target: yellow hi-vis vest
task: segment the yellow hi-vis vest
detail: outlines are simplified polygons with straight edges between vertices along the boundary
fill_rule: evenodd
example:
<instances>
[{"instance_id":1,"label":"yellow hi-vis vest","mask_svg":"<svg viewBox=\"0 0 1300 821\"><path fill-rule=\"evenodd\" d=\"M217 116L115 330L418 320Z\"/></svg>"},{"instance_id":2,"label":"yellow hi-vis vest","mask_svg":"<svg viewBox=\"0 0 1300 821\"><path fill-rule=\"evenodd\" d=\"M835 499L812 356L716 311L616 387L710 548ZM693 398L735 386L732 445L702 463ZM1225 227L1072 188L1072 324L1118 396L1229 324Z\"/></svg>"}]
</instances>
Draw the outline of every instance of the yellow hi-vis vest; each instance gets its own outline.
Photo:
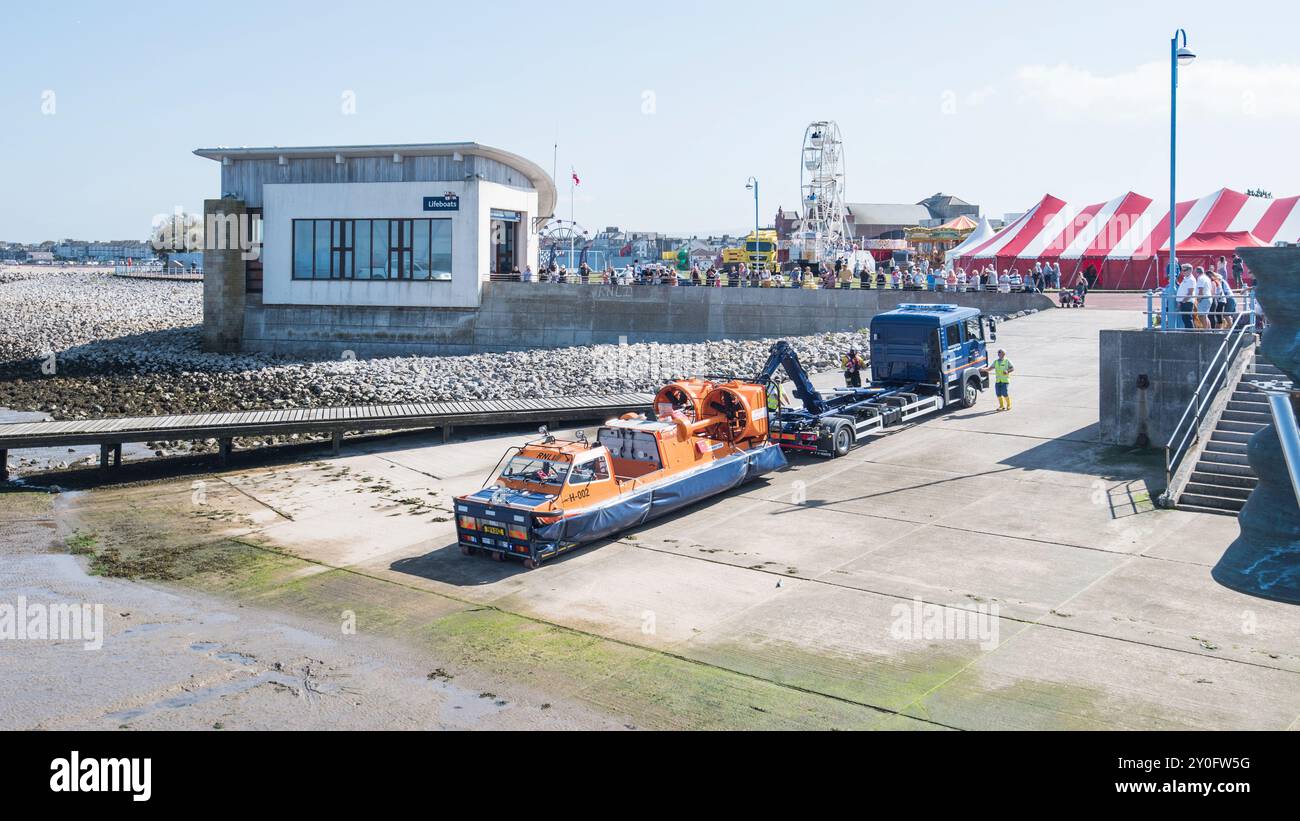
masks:
<instances>
[{"instance_id":1,"label":"yellow hi-vis vest","mask_svg":"<svg viewBox=\"0 0 1300 821\"><path fill-rule=\"evenodd\" d=\"M995 379L996 383L1009 383L1009 372L1012 364L1008 359L1002 358L994 361Z\"/></svg>"}]
</instances>

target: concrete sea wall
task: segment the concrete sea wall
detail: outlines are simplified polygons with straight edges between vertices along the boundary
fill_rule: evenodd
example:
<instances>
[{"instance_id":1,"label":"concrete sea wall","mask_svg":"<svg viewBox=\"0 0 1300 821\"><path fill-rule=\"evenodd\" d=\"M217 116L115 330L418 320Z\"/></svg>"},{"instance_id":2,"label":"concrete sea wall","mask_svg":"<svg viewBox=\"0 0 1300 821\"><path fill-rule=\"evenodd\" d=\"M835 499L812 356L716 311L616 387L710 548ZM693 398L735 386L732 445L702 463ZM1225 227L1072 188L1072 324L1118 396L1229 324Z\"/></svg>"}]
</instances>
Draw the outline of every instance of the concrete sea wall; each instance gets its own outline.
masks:
<instances>
[{"instance_id":1,"label":"concrete sea wall","mask_svg":"<svg viewBox=\"0 0 1300 821\"><path fill-rule=\"evenodd\" d=\"M1052 299L1040 294L954 293L883 290L825 290L641 286L598 286L485 282L479 309L443 309L392 307L264 305L252 294L244 306L243 345L248 350L307 356L337 357L348 349L360 357L461 354L608 343L653 341L670 343L771 338L863 329L876 314L910 302L938 302L976 307L993 316L1052 307Z\"/></svg>"},{"instance_id":2,"label":"concrete sea wall","mask_svg":"<svg viewBox=\"0 0 1300 821\"><path fill-rule=\"evenodd\" d=\"M1158 331L1137 329L1101 330L1099 396L1100 440L1109 445L1163 447L1175 429L1199 383L1223 342L1225 333L1201 331ZM1254 345L1246 345L1238 357L1251 357Z\"/></svg>"}]
</instances>

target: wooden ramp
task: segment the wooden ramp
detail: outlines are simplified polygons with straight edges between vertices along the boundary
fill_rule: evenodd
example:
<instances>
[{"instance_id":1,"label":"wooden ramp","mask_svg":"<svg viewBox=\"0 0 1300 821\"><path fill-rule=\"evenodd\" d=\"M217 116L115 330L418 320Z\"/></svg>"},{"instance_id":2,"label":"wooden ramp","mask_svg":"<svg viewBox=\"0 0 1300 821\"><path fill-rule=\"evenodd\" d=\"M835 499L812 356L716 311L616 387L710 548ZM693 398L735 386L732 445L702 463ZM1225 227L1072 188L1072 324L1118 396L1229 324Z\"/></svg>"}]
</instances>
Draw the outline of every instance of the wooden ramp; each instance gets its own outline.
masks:
<instances>
[{"instance_id":1,"label":"wooden ramp","mask_svg":"<svg viewBox=\"0 0 1300 821\"><path fill-rule=\"evenodd\" d=\"M648 411L654 397L649 394L632 393L609 396L579 396L506 400L489 400L206 413L167 416L135 417L0 424L0 481L9 479L6 460L9 450L94 444L100 445L101 469L120 463L123 442L218 439L222 463L230 453L233 438L311 433L331 433L336 453L345 432L441 428L445 441L455 426L494 425L534 422L551 423L602 420L628 412Z\"/></svg>"}]
</instances>

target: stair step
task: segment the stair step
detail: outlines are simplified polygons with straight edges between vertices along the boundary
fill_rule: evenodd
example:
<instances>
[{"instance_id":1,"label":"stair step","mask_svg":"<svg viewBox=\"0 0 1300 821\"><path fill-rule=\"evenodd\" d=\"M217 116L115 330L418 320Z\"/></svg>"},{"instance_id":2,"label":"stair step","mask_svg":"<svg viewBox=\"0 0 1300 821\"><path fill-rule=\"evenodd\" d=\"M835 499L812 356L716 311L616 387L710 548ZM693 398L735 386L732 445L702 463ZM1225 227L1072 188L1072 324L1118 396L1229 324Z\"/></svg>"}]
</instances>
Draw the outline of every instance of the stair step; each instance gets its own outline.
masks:
<instances>
[{"instance_id":1,"label":"stair step","mask_svg":"<svg viewBox=\"0 0 1300 821\"><path fill-rule=\"evenodd\" d=\"M1266 374L1272 376L1281 376L1285 378L1286 374L1274 365L1263 362L1257 359L1255 363L1254 370L1255 374Z\"/></svg>"},{"instance_id":2,"label":"stair step","mask_svg":"<svg viewBox=\"0 0 1300 821\"><path fill-rule=\"evenodd\" d=\"M1266 425L1271 422L1271 413L1266 410L1263 411L1251 409L1234 409L1230 407L1225 409L1221 416L1221 420L1237 422L1247 422L1256 424L1260 426Z\"/></svg>"},{"instance_id":3,"label":"stair step","mask_svg":"<svg viewBox=\"0 0 1300 821\"><path fill-rule=\"evenodd\" d=\"M1199 507L1234 513L1239 512L1246 500L1235 498L1227 498L1220 496L1189 492L1185 492L1180 495L1178 503L1180 507L1184 505L1192 505Z\"/></svg>"},{"instance_id":4,"label":"stair step","mask_svg":"<svg viewBox=\"0 0 1300 821\"><path fill-rule=\"evenodd\" d=\"M1226 455L1241 456L1244 460L1247 453L1246 444L1238 442L1218 441L1212 439L1206 443L1203 453L1216 453Z\"/></svg>"},{"instance_id":5,"label":"stair step","mask_svg":"<svg viewBox=\"0 0 1300 821\"><path fill-rule=\"evenodd\" d=\"M1218 466L1199 463L1190 478L1189 489L1193 484L1202 485L1210 485L1231 488L1240 488L1252 491L1258 482L1254 475L1235 475L1216 471ZM1205 464L1205 470L1201 469Z\"/></svg>"},{"instance_id":6,"label":"stair step","mask_svg":"<svg viewBox=\"0 0 1300 821\"><path fill-rule=\"evenodd\" d=\"M1256 477L1256 475L1244 455L1236 454L1224 454L1205 451L1196 466L1195 470L1228 475Z\"/></svg>"},{"instance_id":7,"label":"stair step","mask_svg":"<svg viewBox=\"0 0 1300 821\"><path fill-rule=\"evenodd\" d=\"M1222 430L1216 430L1212 433L1210 441L1215 442L1234 443L1244 445L1247 443L1253 434L1253 432L1246 432Z\"/></svg>"},{"instance_id":8,"label":"stair step","mask_svg":"<svg viewBox=\"0 0 1300 821\"><path fill-rule=\"evenodd\" d=\"M1288 380L1283 378L1277 379L1270 379L1268 375L1264 374L1259 374L1254 379L1249 379L1249 375L1241 380L1237 385L1238 390L1253 392L1258 394L1264 392L1266 389L1257 383L1273 382L1277 384L1268 386L1269 389L1291 389L1292 383Z\"/></svg>"},{"instance_id":9,"label":"stair step","mask_svg":"<svg viewBox=\"0 0 1300 821\"><path fill-rule=\"evenodd\" d=\"M1225 418L1221 418L1215 429L1215 433L1224 432L1232 432L1249 434L1253 434L1266 426L1267 422L1253 421L1238 421Z\"/></svg>"},{"instance_id":10,"label":"stair step","mask_svg":"<svg viewBox=\"0 0 1300 821\"><path fill-rule=\"evenodd\" d=\"M1188 482L1184 489L1184 494L1211 496L1227 499L1237 499L1243 503L1249 496L1253 488L1194 482Z\"/></svg>"},{"instance_id":11,"label":"stair step","mask_svg":"<svg viewBox=\"0 0 1300 821\"><path fill-rule=\"evenodd\" d=\"M1260 400L1237 399L1238 394L1234 393L1226 406L1226 411L1238 411L1269 415L1269 406L1266 401Z\"/></svg>"},{"instance_id":12,"label":"stair step","mask_svg":"<svg viewBox=\"0 0 1300 821\"><path fill-rule=\"evenodd\" d=\"M1182 511L1203 513L1230 516L1237 516L1238 511L1229 509L1208 507L1180 501L1175 504L1175 508Z\"/></svg>"}]
</instances>

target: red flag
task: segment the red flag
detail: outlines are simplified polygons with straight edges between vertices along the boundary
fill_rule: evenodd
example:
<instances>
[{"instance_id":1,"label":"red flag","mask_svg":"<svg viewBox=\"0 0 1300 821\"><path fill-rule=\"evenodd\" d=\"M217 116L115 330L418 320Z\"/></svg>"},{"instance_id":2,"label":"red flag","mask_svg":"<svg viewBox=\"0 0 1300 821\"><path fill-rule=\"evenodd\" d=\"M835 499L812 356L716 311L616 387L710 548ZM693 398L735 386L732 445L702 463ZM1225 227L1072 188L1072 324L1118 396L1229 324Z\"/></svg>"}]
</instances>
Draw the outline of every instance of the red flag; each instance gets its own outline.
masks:
<instances>
[{"instance_id":1,"label":"red flag","mask_svg":"<svg viewBox=\"0 0 1300 821\"><path fill-rule=\"evenodd\" d=\"M580 180L578 176L575 171L571 171L572 180L574 185L580 185Z\"/></svg>"}]
</instances>

